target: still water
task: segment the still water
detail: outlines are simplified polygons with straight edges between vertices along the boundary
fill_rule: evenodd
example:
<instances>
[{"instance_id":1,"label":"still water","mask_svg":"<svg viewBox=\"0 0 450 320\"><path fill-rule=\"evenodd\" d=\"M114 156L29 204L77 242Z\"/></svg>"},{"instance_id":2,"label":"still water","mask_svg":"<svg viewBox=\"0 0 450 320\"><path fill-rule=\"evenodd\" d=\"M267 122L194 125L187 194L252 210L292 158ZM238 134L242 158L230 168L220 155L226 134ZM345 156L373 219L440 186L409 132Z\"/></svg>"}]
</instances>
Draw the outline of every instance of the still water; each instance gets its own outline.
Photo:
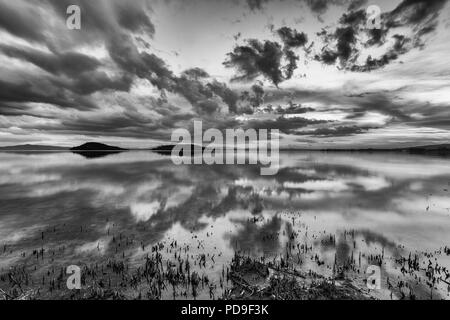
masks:
<instances>
[{"instance_id":1,"label":"still water","mask_svg":"<svg viewBox=\"0 0 450 320\"><path fill-rule=\"evenodd\" d=\"M296 241L312 249L296 259L297 268L331 276L333 264L342 265L353 259L358 270L348 271L353 280L363 288L365 268L370 264L370 255L382 255L386 258L382 268L382 289L372 293L374 297L389 299L391 291L385 283L403 279L414 284L414 293L420 298L429 298L431 288L423 277L419 283L417 275L424 274L429 264L450 268L450 257L444 248L450 245L450 159L399 154L340 153L305 152L281 153L279 173L273 176L260 176L259 166L239 165L174 165L169 158L145 151L114 154L97 158L88 158L73 153L0 153L0 267L2 272L15 265L37 265L36 272L51 265L62 266L101 262L118 255L137 265L155 244L176 242L192 257L207 253L208 265L198 272L207 274L213 283L237 250L253 257L280 257L286 252L290 234L297 233ZM402 274L397 258L411 255L419 257L421 270L414 274ZM35 262L29 252L43 247L58 252L47 263ZM442 281L434 285L434 298L448 298L448 285ZM123 236L131 240L118 250L116 239ZM443 272L441 279L450 281Z\"/></svg>"}]
</instances>

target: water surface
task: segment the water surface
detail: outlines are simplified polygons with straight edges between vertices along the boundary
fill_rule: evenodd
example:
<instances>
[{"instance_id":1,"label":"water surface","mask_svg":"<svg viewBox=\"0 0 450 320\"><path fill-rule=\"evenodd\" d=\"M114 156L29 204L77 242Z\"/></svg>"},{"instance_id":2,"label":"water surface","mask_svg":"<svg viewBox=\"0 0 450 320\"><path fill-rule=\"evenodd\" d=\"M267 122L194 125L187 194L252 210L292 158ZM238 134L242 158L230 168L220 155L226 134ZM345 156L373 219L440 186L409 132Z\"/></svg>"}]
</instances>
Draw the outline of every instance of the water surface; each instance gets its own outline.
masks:
<instances>
[{"instance_id":1,"label":"water surface","mask_svg":"<svg viewBox=\"0 0 450 320\"><path fill-rule=\"evenodd\" d=\"M198 271L207 274L214 284L236 250L257 257L281 258L290 249L298 269L312 270L327 276L333 275L333 265L354 264L355 268L345 270L362 287L365 268L372 263L370 255L381 255L385 258L382 266L383 288L373 296L388 299L392 290L385 283L405 279L410 282L416 296L420 298L430 298L432 285L427 285L424 274L418 281L417 274L424 273L430 263L449 268L450 260L444 249L450 242L450 163L449 159L401 154L330 153L310 152L282 153L278 175L261 177L259 167L246 165L208 165L174 166L169 158L149 152L127 152L96 158L69 153L47 153L27 154L0 153L0 266L3 271L12 266L21 264L32 265L37 263L36 272L54 266L100 262L118 256L138 265L154 244L164 243L168 246L175 241L184 248L183 254L195 257L207 253L208 266ZM396 258L418 255L423 271L404 275ZM41 248L56 252L47 263L34 261L29 252ZM434 285L434 297L447 298L447 283L440 281ZM117 237L130 239L126 246L117 247ZM393 298L402 297L397 291ZM311 249L307 252L299 246Z\"/></svg>"}]
</instances>

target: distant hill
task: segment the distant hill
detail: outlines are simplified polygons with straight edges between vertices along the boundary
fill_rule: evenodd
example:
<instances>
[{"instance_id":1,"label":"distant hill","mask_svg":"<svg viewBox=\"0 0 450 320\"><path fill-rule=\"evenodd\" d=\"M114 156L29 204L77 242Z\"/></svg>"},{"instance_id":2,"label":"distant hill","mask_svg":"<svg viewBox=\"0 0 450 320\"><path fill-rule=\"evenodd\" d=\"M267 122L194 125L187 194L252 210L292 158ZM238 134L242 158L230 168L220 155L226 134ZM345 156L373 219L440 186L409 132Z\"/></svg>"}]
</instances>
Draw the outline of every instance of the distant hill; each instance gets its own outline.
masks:
<instances>
[{"instance_id":1,"label":"distant hill","mask_svg":"<svg viewBox=\"0 0 450 320\"><path fill-rule=\"evenodd\" d=\"M26 152L39 151L65 151L69 150L68 148L52 146L36 145L26 144L24 145L8 146L4 147L0 147L0 151L22 151Z\"/></svg>"},{"instance_id":2,"label":"distant hill","mask_svg":"<svg viewBox=\"0 0 450 320\"><path fill-rule=\"evenodd\" d=\"M91 151L127 151L127 149L119 148L121 147L112 146L100 143L93 142L89 142L84 144L70 149L72 151L77 151L81 152L86 151L86 152Z\"/></svg>"},{"instance_id":3,"label":"distant hill","mask_svg":"<svg viewBox=\"0 0 450 320\"><path fill-rule=\"evenodd\" d=\"M404 153L425 155L429 155L450 156L450 144L442 144L440 145L429 145L412 147L400 148L391 148L387 149L381 148L352 149L326 149L318 150L316 151L339 152L367 152L371 153L390 152L399 152Z\"/></svg>"},{"instance_id":4,"label":"distant hill","mask_svg":"<svg viewBox=\"0 0 450 320\"><path fill-rule=\"evenodd\" d=\"M440 145L435 145L421 146L404 149L406 151L410 153L417 154L427 154L446 155L450 155L450 144L442 144Z\"/></svg>"}]
</instances>

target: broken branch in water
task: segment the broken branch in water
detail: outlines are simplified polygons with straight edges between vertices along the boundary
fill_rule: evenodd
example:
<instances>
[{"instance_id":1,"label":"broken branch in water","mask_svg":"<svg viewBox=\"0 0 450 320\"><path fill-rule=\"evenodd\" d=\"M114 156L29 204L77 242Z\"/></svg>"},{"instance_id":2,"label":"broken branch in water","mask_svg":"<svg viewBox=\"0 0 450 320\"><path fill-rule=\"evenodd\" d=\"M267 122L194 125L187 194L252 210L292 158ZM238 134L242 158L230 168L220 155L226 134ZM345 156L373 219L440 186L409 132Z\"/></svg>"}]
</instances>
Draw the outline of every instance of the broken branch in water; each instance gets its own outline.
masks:
<instances>
[{"instance_id":1,"label":"broken branch in water","mask_svg":"<svg viewBox=\"0 0 450 320\"><path fill-rule=\"evenodd\" d=\"M2 289L0 287L0 295L3 295L4 296L4 300L12 300L13 298Z\"/></svg>"}]
</instances>

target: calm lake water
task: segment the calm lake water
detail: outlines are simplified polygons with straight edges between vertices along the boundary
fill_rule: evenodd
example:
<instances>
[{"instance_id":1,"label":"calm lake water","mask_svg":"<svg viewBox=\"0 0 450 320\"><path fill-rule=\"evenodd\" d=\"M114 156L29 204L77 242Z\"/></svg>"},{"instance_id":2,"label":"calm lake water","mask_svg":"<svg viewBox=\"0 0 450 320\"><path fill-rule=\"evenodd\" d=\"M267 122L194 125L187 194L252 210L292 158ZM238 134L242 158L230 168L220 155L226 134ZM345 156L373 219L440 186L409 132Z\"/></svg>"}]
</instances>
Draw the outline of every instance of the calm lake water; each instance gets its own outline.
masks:
<instances>
[{"instance_id":1,"label":"calm lake water","mask_svg":"<svg viewBox=\"0 0 450 320\"><path fill-rule=\"evenodd\" d=\"M14 265L36 263L28 252L43 247L49 251L64 246L64 253L57 254L46 264L37 262L37 270L53 265L58 267L104 261L118 254L137 265L156 243L176 243L190 249L182 252L194 256L207 253L208 266L200 271L207 274L213 282L237 250L256 257L263 256L276 258L286 253L291 233L297 233L296 241L312 249L297 259L298 269L315 271L326 276L331 275L333 263L343 264L353 258L359 270L351 276L363 287L364 271L371 262L370 255L382 255L386 258L382 268L382 289L372 295L389 299L390 291L386 284L389 279L393 283L404 278L414 285L414 293L421 298L428 298L431 292L424 275L419 284L417 274L424 273L429 264L450 268L450 257L444 251L444 246L450 246L450 160L444 158L415 156L403 154L329 153L312 152L281 153L279 173L274 176L260 176L259 166L217 165L174 166L169 158L149 152L126 152L90 159L73 153L0 154L0 267L3 271ZM422 270L415 274L404 275L396 258L418 255ZM434 297L448 298L447 283L435 283ZM122 236L130 238L130 243L118 250L113 238Z\"/></svg>"}]
</instances>

